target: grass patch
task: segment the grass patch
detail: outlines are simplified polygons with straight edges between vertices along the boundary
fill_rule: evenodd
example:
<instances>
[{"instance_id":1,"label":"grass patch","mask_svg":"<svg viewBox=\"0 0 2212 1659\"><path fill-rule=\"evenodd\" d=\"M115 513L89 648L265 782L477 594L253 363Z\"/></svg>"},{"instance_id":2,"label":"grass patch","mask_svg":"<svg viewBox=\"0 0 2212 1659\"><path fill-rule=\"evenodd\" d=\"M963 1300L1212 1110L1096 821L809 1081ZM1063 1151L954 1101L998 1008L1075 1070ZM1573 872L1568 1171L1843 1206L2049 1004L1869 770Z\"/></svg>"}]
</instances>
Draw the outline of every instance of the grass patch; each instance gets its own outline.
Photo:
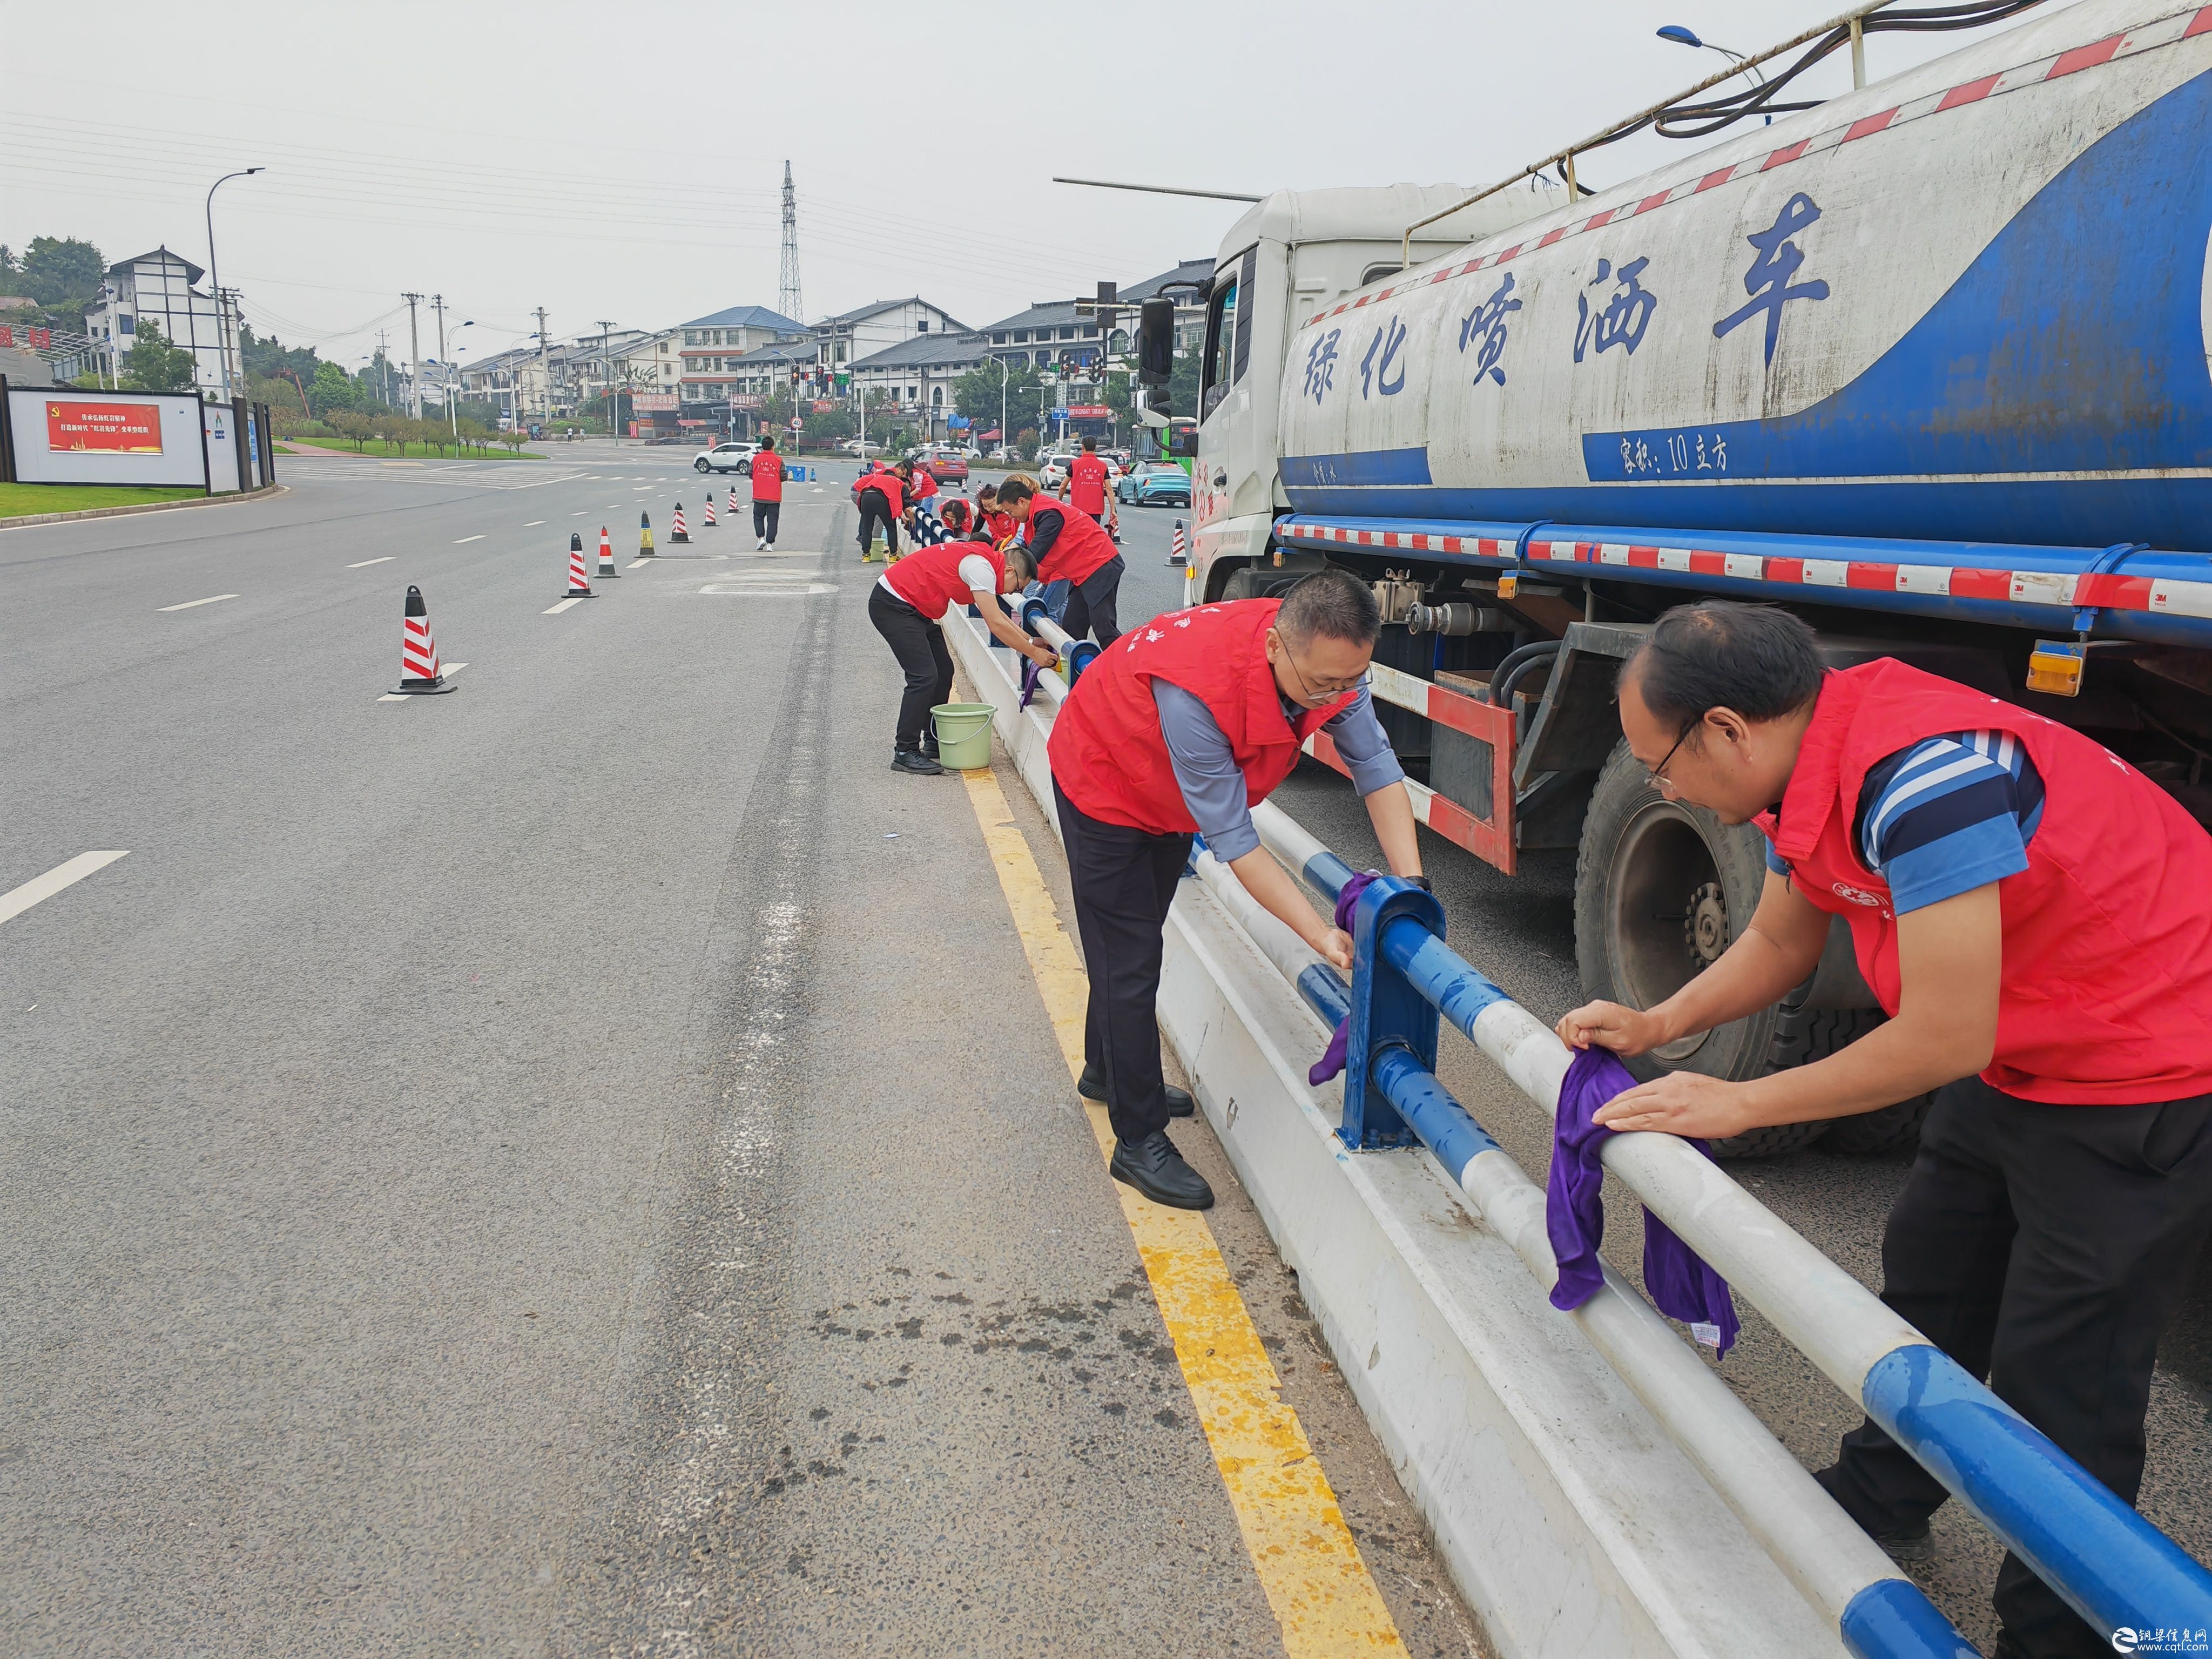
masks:
<instances>
[{"instance_id":1,"label":"grass patch","mask_svg":"<svg viewBox=\"0 0 2212 1659\"><path fill-rule=\"evenodd\" d=\"M129 487L66 484L0 483L0 519L204 497L204 491L196 487Z\"/></svg>"},{"instance_id":2,"label":"grass patch","mask_svg":"<svg viewBox=\"0 0 2212 1659\"><path fill-rule=\"evenodd\" d=\"M412 441L401 447L373 441L358 452L349 440L319 439L301 439L300 442L314 446L313 451L304 452L289 447L280 440L276 446L277 453L289 455L331 452L370 459L405 459L481 460L544 459L546 456L526 449L514 454L500 447L485 451L457 451L450 442L441 452L437 447Z\"/></svg>"}]
</instances>

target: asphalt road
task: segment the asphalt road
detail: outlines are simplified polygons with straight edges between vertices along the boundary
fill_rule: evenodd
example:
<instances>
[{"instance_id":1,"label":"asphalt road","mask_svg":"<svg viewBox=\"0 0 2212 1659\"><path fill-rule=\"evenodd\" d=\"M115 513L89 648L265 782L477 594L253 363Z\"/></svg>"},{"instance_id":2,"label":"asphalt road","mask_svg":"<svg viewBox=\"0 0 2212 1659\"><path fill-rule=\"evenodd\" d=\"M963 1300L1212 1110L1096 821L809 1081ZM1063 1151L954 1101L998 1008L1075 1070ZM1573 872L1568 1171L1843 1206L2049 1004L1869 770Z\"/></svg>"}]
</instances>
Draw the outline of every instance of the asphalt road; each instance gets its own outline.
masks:
<instances>
[{"instance_id":1,"label":"asphalt road","mask_svg":"<svg viewBox=\"0 0 2212 1659\"><path fill-rule=\"evenodd\" d=\"M749 529L702 526L699 482L667 453L581 444L538 465L286 459L278 500L1 532L0 895L93 850L124 855L0 924L0 1651L14 1656L1273 1654L1281 1645L959 783L888 770L896 668L861 612L876 570L854 561L844 482L791 486L778 556L754 556ZM1198 1125L1177 1137L1224 1194L1213 1231L1412 1653L1479 1653L1468 1621L1218 1150ZM608 527L626 568L645 509L664 556L561 610L568 534ZM454 694L390 702L408 584L425 592ZM681 498L694 543L671 546L666 509ZM1050 842L1010 787L1042 863Z\"/></svg>"}]
</instances>

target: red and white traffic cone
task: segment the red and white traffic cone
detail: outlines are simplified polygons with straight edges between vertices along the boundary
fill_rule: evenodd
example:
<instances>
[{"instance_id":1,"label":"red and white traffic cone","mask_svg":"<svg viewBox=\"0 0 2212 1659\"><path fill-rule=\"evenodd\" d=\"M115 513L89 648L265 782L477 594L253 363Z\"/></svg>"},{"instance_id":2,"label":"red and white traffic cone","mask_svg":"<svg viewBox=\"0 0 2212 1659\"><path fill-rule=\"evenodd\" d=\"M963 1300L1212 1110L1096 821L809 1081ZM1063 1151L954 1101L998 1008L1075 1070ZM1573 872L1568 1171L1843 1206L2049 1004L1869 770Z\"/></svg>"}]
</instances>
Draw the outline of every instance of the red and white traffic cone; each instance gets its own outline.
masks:
<instances>
[{"instance_id":1,"label":"red and white traffic cone","mask_svg":"<svg viewBox=\"0 0 2212 1659\"><path fill-rule=\"evenodd\" d=\"M733 485L728 491L726 512L734 519L739 511L739 504Z\"/></svg>"},{"instance_id":2,"label":"red and white traffic cone","mask_svg":"<svg viewBox=\"0 0 2212 1659\"><path fill-rule=\"evenodd\" d=\"M705 527L714 527L718 522L714 498L710 489L705 500L703 524Z\"/></svg>"},{"instance_id":3,"label":"red and white traffic cone","mask_svg":"<svg viewBox=\"0 0 2212 1659\"><path fill-rule=\"evenodd\" d=\"M1169 568L1184 568L1187 563L1187 541L1183 521L1178 518L1174 522L1170 556L1167 562Z\"/></svg>"},{"instance_id":4,"label":"red and white traffic cone","mask_svg":"<svg viewBox=\"0 0 2212 1659\"><path fill-rule=\"evenodd\" d=\"M604 577L612 578L620 574L616 566L608 528L603 526L599 550L597 574Z\"/></svg>"},{"instance_id":5,"label":"red and white traffic cone","mask_svg":"<svg viewBox=\"0 0 2212 1659\"><path fill-rule=\"evenodd\" d=\"M410 586L405 599L403 622L402 678L394 693L407 694L435 694L453 691L456 686L444 679L424 599L417 586Z\"/></svg>"},{"instance_id":6,"label":"red and white traffic cone","mask_svg":"<svg viewBox=\"0 0 2212 1659\"><path fill-rule=\"evenodd\" d=\"M672 544L688 544L690 540L681 502L678 501L674 504L672 511L672 526L670 538Z\"/></svg>"},{"instance_id":7,"label":"red and white traffic cone","mask_svg":"<svg viewBox=\"0 0 2212 1659\"><path fill-rule=\"evenodd\" d=\"M597 597L589 585L586 574L585 554L580 533L572 532L568 573L568 586L563 598Z\"/></svg>"}]
</instances>

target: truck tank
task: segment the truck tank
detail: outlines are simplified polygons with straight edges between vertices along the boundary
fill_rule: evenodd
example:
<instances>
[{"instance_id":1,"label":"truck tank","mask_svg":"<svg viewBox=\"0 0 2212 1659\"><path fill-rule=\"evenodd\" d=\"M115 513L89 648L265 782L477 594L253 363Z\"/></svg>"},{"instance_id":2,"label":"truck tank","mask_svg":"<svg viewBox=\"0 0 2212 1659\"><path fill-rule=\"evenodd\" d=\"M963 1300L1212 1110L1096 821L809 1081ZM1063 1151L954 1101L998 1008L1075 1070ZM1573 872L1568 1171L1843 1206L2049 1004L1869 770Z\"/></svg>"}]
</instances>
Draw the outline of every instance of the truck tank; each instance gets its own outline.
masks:
<instances>
[{"instance_id":1,"label":"truck tank","mask_svg":"<svg viewBox=\"0 0 2212 1659\"><path fill-rule=\"evenodd\" d=\"M1516 520L2105 546L2122 540L2196 552L2212 549L2212 376L2208 376L2206 254L2212 228L2212 10L2154 0L2089 0L1503 231L1298 317L1285 354L1279 404L1281 489L1294 509L1404 519Z\"/></svg>"}]
</instances>

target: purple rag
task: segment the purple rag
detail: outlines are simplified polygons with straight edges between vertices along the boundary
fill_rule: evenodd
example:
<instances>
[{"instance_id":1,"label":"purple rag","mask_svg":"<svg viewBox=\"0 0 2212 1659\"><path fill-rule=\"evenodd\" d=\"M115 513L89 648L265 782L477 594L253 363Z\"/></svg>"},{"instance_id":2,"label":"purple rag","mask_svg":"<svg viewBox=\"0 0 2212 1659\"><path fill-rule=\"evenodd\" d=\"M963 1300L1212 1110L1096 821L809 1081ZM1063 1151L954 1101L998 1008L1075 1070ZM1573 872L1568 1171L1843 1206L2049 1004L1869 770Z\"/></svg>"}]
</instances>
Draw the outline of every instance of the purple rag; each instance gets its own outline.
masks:
<instances>
[{"instance_id":1,"label":"purple rag","mask_svg":"<svg viewBox=\"0 0 2212 1659\"><path fill-rule=\"evenodd\" d=\"M1637 1081L1615 1055L1594 1047L1576 1054L1561 1085L1555 1125L1555 1144L1547 1186L1547 1228L1558 1264L1558 1278L1549 1299L1560 1310L1577 1310L1595 1294L1602 1282L1598 1254L1604 1227L1599 1148L1613 1130L1594 1121L1594 1114ZM1737 1338L1739 1325L1727 1282L1646 1209L1644 1263L1645 1287L1661 1313L1691 1325L1693 1335L1724 1356ZM1692 1139L1689 1143L1710 1158L1704 1141Z\"/></svg>"},{"instance_id":2,"label":"purple rag","mask_svg":"<svg viewBox=\"0 0 2212 1659\"><path fill-rule=\"evenodd\" d=\"M1021 693L1018 708L1026 708L1036 694L1044 670L1032 659L1025 662L1023 674Z\"/></svg>"},{"instance_id":3,"label":"purple rag","mask_svg":"<svg viewBox=\"0 0 2212 1659\"><path fill-rule=\"evenodd\" d=\"M1316 1087L1341 1074L1346 1062L1349 1018L1338 1024L1321 1059L1309 1070L1309 1083ZM1352 913L1360 896L1372 881L1379 878L1380 872L1370 871L1352 875L1341 890L1334 912L1334 926L1346 932L1350 931Z\"/></svg>"}]
</instances>

